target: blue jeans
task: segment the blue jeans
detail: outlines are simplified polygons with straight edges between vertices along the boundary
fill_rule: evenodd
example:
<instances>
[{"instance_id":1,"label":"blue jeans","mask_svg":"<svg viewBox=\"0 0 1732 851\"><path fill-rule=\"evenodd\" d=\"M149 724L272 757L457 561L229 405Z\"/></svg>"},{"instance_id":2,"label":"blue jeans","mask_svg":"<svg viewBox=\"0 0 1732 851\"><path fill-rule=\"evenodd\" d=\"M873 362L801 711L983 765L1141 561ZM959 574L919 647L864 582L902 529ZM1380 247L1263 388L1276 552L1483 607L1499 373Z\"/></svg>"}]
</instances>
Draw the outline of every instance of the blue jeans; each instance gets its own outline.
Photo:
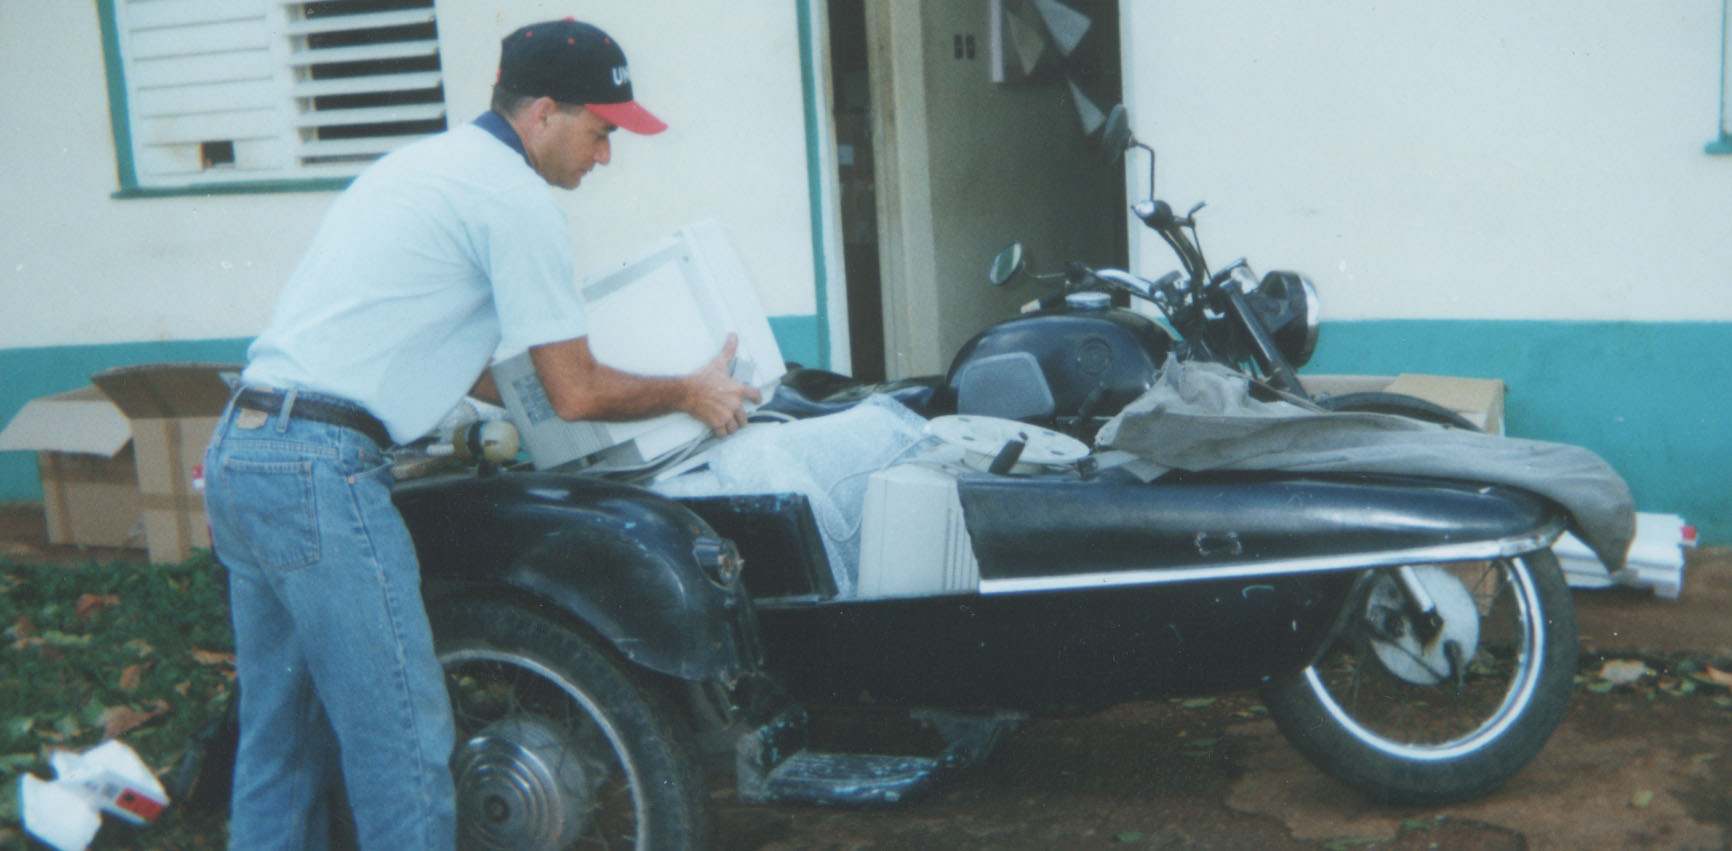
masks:
<instances>
[{"instance_id":1,"label":"blue jeans","mask_svg":"<svg viewBox=\"0 0 1732 851\"><path fill-rule=\"evenodd\" d=\"M356 430L245 410L230 404L206 454L206 498L216 556L229 571L240 696L240 736L230 822L231 849L319 849L327 845L327 802L340 766L362 849L448 849L455 841L454 797L449 765L454 740L449 701L420 593L418 563L404 524L390 501L391 467L378 446Z\"/></svg>"}]
</instances>

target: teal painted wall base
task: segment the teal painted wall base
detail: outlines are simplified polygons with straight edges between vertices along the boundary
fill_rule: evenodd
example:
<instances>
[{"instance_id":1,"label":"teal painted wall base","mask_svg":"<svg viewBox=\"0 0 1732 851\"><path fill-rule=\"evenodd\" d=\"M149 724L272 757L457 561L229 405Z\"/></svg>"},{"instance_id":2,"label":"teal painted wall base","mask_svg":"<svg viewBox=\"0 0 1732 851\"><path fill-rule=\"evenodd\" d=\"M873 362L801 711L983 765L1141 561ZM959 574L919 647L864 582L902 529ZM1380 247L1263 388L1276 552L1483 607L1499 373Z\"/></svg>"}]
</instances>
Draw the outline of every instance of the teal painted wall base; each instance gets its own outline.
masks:
<instances>
[{"instance_id":1,"label":"teal painted wall base","mask_svg":"<svg viewBox=\"0 0 1732 851\"><path fill-rule=\"evenodd\" d=\"M775 316L768 319L784 361L798 363L808 367L826 368L830 360L821 343L821 316Z\"/></svg>"},{"instance_id":2,"label":"teal painted wall base","mask_svg":"<svg viewBox=\"0 0 1732 851\"><path fill-rule=\"evenodd\" d=\"M1726 365L1732 361L1732 323L1686 323L1378 320L1324 324L1316 355L1305 372L1392 375L1403 372L1503 379L1506 383L1506 432L1512 436L1575 444L1594 450L1623 475L1631 487L1638 510L1678 514L1698 527L1705 545L1732 545L1732 395L1727 392Z\"/></svg>"},{"instance_id":3,"label":"teal painted wall base","mask_svg":"<svg viewBox=\"0 0 1732 851\"><path fill-rule=\"evenodd\" d=\"M1514 436L1578 444L1597 452L1627 477L1640 510L1680 514L1700 529L1705 545L1732 545L1732 406L1723 369L1732 351L1732 323L1676 323L1378 320L1325 324L1317 353L1306 372L1390 375L1405 372L1504 379L1509 388L1506 403L1507 432ZM90 374L112 366L157 361L242 361L247 339L0 350L0 422L7 422L29 399L83 385ZM786 360L823 366L818 316L772 316L771 325ZM40 499L34 459L28 452L0 453L0 500Z\"/></svg>"},{"instance_id":4,"label":"teal painted wall base","mask_svg":"<svg viewBox=\"0 0 1732 851\"><path fill-rule=\"evenodd\" d=\"M89 384L89 376L112 367L165 361L243 363L249 339L231 339L9 349L0 349L0 419L0 426L9 422L28 400L74 389ZM34 452L0 452L0 500L39 500L42 495Z\"/></svg>"}]
</instances>

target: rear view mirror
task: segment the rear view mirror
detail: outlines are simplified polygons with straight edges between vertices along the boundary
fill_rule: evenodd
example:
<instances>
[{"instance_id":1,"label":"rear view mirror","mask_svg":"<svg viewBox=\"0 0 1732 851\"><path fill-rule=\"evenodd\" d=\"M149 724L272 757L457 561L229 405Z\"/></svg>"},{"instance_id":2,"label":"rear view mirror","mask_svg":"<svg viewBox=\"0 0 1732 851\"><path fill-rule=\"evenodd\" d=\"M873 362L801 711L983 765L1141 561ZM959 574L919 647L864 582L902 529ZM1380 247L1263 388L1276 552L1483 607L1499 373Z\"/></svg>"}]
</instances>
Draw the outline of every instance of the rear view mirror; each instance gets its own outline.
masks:
<instances>
[{"instance_id":1,"label":"rear view mirror","mask_svg":"<svg viewBox=\"0 0 1732 851\"><path fill-rule=\"evenodd\" d=\"M1025 261L1023 243L1017 242L1004 247L994 258L989 269L989 279L994 286L1002 286L1023 271Z\"/></svg>"},{"instance_id":2,"label":"rear view mirror","mask_svg":"<svg viewBox=\"0 0 1732 851\"><path fill-rule=\"evenodd\" d=\"M1133 144L1127 111L1123 103L1114 106L1105 120L1102 139L1103 148L1109 163L1117 163L1127 149Z\"/></svg>"}]
</instances>

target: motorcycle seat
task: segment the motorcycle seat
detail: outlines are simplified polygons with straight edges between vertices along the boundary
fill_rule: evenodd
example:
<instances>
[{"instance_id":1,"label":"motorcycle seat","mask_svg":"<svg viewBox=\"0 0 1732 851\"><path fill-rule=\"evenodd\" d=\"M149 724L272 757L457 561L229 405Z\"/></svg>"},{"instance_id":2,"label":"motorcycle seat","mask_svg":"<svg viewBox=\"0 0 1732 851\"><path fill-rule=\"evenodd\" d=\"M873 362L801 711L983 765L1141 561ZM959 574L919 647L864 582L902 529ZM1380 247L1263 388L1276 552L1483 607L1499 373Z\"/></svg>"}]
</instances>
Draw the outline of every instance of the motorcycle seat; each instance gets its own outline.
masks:
<instances>
[{"instance_id":1,"label":"motorcycle seat","mask_svg":"<svg viewBox=\"0 0 1732 851\"><path fill-rule=\"evenodd\" d=\"M863 382L841 374L818 369L792 368L782 379L771 398L755 410L754 417L800 419L827 415L847 410L875 394L888 395L921 416L931 416L930 404L935 391L942 379L937 376L925 376L886 382Z\"/></svg>"}]
</instances>

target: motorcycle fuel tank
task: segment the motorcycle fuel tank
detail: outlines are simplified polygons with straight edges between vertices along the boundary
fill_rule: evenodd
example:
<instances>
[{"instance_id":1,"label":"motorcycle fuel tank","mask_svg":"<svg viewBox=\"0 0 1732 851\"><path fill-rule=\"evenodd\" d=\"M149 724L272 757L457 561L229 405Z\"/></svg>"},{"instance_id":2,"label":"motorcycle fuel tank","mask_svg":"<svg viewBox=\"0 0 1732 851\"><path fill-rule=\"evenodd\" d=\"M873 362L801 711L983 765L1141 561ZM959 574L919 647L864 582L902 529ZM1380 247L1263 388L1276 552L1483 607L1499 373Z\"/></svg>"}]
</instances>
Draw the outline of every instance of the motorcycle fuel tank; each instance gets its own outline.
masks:
<instances>
[{"instance_id":1,"label":"motorcycle fuel tank","mask_svg":"<svg viewBox=\"0 0 1732 851\"><path fill-rule=\"evenodd\" d=\"M1073 308L1069 306L1003 321L978 334L962 347L936 396L934 409L1028 420L1044 424L1097 417L1115 412L1148 390L1174 341L1165 329L1151 319L1128 310L1111 308Z\"/></svg>"}]
</instances>

